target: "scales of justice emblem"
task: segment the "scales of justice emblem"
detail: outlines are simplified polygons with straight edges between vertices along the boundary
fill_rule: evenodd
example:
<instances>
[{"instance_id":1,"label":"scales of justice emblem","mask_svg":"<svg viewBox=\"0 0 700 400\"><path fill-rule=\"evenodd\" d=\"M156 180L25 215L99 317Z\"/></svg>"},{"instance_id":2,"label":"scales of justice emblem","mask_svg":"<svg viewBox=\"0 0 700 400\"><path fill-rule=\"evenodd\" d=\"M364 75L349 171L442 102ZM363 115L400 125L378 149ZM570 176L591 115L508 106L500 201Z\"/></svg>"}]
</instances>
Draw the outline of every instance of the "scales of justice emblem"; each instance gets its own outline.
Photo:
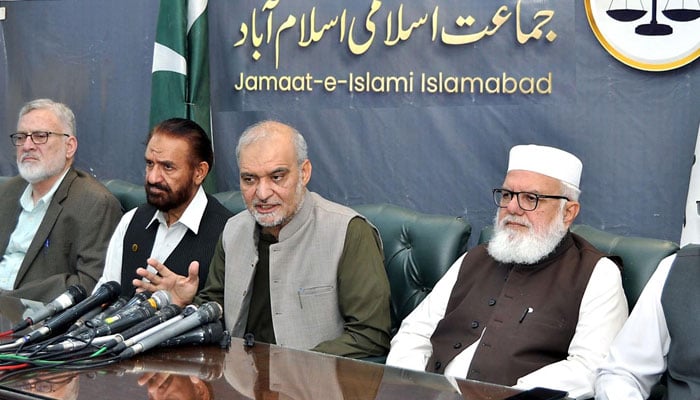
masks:
<instances>
[{"instance_id":1,"label":"scales of justice emblem","mask_svg":"<svg viewBox=\"0 0 700 400\"><path fill-rule=\"evenodd\" d=\"M697 0L697 8L686 8L685 0L681 0L680 4L674 5L678 8L672 8L671 0L668 0L663 10L661 11L664 16L670 20L678 22L685 22L692 21L700 17L700 0ZM648 36L659 35L669 35L673 33L673 27L667 24L659 23L657 18L658 6L658 0L652 0L650 19L649 23L637 25L635 29L635 33ZM649 12L644 9L644 4L639 0L639 8L628 7L625 0L625 7L621 8L612 8L614 1L611 1L607 14L612 18L621 22L629 22L639 20Z\"/></svg>"},{"instance_id":2,"label":"scales of justice emblem","mask_svg":"<svg viewBox=\"0 0 700 400\"><path fill-rule=\"evenodd\" d=\"M649 71L667 71L689 64L700 56L700 0L584 0L588 22L600 44L614 57L623 63L638 69Z\"/></svg>"}]
</instances>

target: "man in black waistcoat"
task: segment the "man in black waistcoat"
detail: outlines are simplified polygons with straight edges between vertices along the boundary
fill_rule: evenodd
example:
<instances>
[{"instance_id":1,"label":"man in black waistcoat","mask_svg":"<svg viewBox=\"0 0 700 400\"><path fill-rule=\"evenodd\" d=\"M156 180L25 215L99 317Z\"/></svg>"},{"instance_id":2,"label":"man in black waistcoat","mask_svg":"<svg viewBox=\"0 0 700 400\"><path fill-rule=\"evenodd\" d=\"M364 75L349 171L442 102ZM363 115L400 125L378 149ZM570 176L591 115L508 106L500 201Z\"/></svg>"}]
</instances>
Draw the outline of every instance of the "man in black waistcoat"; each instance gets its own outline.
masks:
<instances>
[{"instance_id":1,"label":"man in black waistcoat","mask_svg":"<svg viewBox=\"0 0 700 400\"><path fill-rule=\"evenodd\" d=\"M145 188L148 202L125 214L113 234L107 252L105 268L99 283L114 281L122 283L122 295L128 297L134 293L132 279L141 279L135 272L138 267L145 267L147 259L152 258L164 262L177 273L186 275L188 266L193 261L200 261L200 277L206 278L208 265L214 252L215 246L226 222L233 214L213 197L205 192L201 185L213 166L214 156L211 141L199 125L189 119L173 118L159 123L149 133L145 155ZM200 279L200 287L207 280Z\"/></svg>"},{"instance_id":2,"label":"man in black waistcoat","mask_svg":"<svg viewBox=\"0 0 700 400\"><path fill-rule=\"evenodd\" d=\"M517 387L523 389L541 386L567 391L572 398L588 398L592 396L595 370L607 353L609 345L627 317L627 306L618 265L569 229L579 211L581 161L572 154L552 147L533 145L522 145L511 148L507 175L502 185L493 190L493 199L498 207L494 222L494 234L489 243L477 246L458 259L429 295L403 322L392 342L387 364Z\"/></svg>"},{"instance_id":3,"label":"man in black waistcoat","mask_svg":"<svg viewBox=\"0 0 700 400\"><path fill-rule=\"evenodd\" d=\"M700 330L700 257L700 244L688 244L676 253L662 260L645 287L627 321L611 346L608 358L598 372L596 383L596 400L626 400L647 399L652 392L655 393L664 386L655 386L664 375L667 392L664 398L670 400L700 399L700 348L698 341Z\"/></svg>"}]
</instances>

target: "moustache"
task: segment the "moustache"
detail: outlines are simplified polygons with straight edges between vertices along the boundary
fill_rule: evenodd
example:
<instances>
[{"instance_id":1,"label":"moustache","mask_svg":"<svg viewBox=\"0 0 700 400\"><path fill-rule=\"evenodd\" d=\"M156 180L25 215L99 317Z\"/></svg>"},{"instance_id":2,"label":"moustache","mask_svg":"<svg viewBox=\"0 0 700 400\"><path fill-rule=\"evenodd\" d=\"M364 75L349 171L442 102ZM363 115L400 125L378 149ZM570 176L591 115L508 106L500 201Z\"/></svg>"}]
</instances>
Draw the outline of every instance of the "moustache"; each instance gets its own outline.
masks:
<instances>
[{"instance_id":1,"label":"moustache","mask_svg":"<svg viewBox=\"0 0 700 400\"><path fill-rule=\"evenodd\" d=\"M33 152L23 152L20 157L20 161L22 162L31 157L32 158L38 159L39 158L38 154L36 154Z\"/></svg>"},{"instance_id":2,"label":"moustache","mask_svg":"<svg viewBox=\"0 0 700 400\"><path fill-rule=\"evenodd\" d=\"M506 224L509 223L514 223L522 225L528 228L532 228L530 221L523 217L519 217L514 215L506 215L501 219L499 223L500 227L505 228Z\"/></svg>"},{"instance_id":3,"label":"moustache","mask_svg":"<svg viewBox=\"0 0 700 400\"><path fill-rule=\"evenodd\" d=\"M268 200L264 200L254 199L252 202L252 206L254 207L260 205L267 205L269 206L280 205L281 203Z\"/></svg>"},{"instance_id":4,"label":"moustache","mask_svg":"<svg viewBox=\"0 0 700 400\"><path fill-rule=\"evenodd\" d=\"M170 188L168 186L161 184L157 183L153 184L148 183L147 182L146 187L147 190L152 189L158 189L162 191L169 192L170 192Z\"/></svg>"}]
</instances>

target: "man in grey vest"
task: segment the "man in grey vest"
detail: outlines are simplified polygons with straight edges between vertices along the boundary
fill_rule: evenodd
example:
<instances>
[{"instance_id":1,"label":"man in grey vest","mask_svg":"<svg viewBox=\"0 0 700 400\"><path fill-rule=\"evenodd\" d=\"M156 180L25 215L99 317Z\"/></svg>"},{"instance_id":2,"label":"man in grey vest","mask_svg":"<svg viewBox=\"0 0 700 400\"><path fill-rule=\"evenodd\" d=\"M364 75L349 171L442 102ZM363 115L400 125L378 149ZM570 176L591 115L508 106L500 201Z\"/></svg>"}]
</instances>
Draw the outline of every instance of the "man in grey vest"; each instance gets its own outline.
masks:
<instances>
[{"instance_id":1,"label":"man in grey vest","mask_svg":"<svg viewBox=\"0 0 700 400\"><path fill-rule=\"evenodd\" d=\"M692 244L684 247L677 253L662 260L648 282L627 321L611 346L608 358L598 372L596 383L596 400L618 400L647 399L656 383L666 374L667 393L664 398L670 400L700 399L700 347L698 343L700 328L700 245Z\"/></svg>"},{"instance_id":2,"label":"man in grey vest","mask_svg":"<svg viewBox=\"0 0 700 400\"><path fill-rule=\"evenodd\" d=\"M186 274L190 262L197 260L205 264L200 273L206 278L208 264L214 253L214 248L226 222L233 214L211 195L205 193L202 184L213 167L214 159L212 144L205 131L194 121L181 118L172 118L159 123L149 132L145 154L145 187L147 202L131 210L124 215L112 236L107 252L105 267L100 283L115 281L122 283L122 296L129 297L135 292L131 281L137 277L136 268L146 266L148 257L165 262L177 273Z\"/></svg>"},{"instance_id":3,"label":"man in grey vest","mask_svg":"<svg viewBox=\"0 0 700 400\"><path fill-rule=\"evenodd\" d=\"M494 234L489 243L475 247L457 260L422 303L404 320L392 342L387 364L400 367L507 385L523 389L540 386L567 391L572 398L588 398L592 396L595 371L607 353L609 345L627 317L627 306L618 265L583 239L568 230L579 212L581 161L572 154L552 147L533 145L522 145L511 148L507 174L502 185L493 190L493 199L498 208L494 221Z\"/></svg>"},{"instance_id":4,"label":"man in grey vest","mask_svg":"<svg viewBox=\"0 0 700 400\"><path fill-rule=\"evenodd\" d=\"M390 326L389 285L384 269L381 242L378 231L361 216L349 208L329 201L305 188L311 177L312 166L307 156L307 145L302 135L292 127L275 121L265 121L249 127L242 135L236 148L240 177L240 188L249 212L241 213L229 219L223 232L210 266L207 282L194 301L216 301L223 305L225 324L234 337L253 332L256 340L299 349L306 349L350 357L382 356L388 351ZM187 277L174 274L161 263L152 262L158 275L141 268L136 272L149 280L133 282L141 288L147 290L168 289L176 303L186 304L193 299L198 281L198 263L192 263Z\"/></svg>"}]
</instances>

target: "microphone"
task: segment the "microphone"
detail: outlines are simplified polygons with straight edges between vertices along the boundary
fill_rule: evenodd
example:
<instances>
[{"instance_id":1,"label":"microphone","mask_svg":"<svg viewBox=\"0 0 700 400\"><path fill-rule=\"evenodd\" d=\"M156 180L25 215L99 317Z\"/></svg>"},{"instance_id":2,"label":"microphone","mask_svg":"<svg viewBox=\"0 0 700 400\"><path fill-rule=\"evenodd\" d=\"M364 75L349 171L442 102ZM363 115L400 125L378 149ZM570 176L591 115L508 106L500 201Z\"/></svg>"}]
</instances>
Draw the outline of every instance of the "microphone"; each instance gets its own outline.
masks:
<instances>
[{"instance_id":1,"label":"microphone","mask_svg":"<svg viewBox=\"0 0 700 400\"><path fill-rule=\"evenodd\" d=\"M195 328L177 336L167 339L158 345L160 347L171 347L189 345L220 344L219 345L225 348L227 343L226 337L228 337L230 343L230 337L226 331L224 331L222 322L218 320Z\"/></svg>"},{"instance_id":2,"label":"microphone","mask_svg":"<svg viewBox=\"0 0 700 400\"><path fill-rule=\"evenodd\" d=\"M122 310L104 319L101 324L95 328L95 336L103 336L119 332L151 317L156 313L156 311L169 304L171 300L169 293L164 290L159 290L146 299L134 306L130 307L125 306Z\"/></svg>"},{"instance_id":3,"label":"microphone","mask_svg":"<svg viewBox=\"0 0 700 400\"><path fill-rule=\"evenodd\" d=\"M100 318L100 321L96 321L97 324L101 324L103 320L117 313L129 310L139 306L151 297L151 292L143 291L144 292L135 293L123 306L111 313L105 315Z\"/></svg>"},{"instance_id":4,"label":"microphone","mask_svg":"<svg viewBox=\"0 0 700 400\"><path fill-rule=\"evenodd\" d=\"M144 307L139 307L113 317L109 317L105 320L103 325L98 326L94 330L96 337L112 334L119 332L151 317L155 314L156 310L155 308L143 306Z\"/></svg>"},{"instance_id":5,"label":"microphone","mask_svg":"<svg viewBox=\"0 0 700 400\"><path fill-rule=\"evenodd\" d=\"M94 308L77 319L67 330L69 336L75 336L87 330L89 324L96 323L107 316L115 312L126 304L127 299L123 297L120 297L110 305L104 308L105 304L99 305Z\"/></svg>"},{"instance_id":6,"label":"microphone","mask_svg":"<svg viewBox=\"0 0 700 400\"><path fill-rule=\"evenodd\" d=\"M150 349L167 339L178 335L200 325L215 321L221 317L223 311L221 306L215 302L209 302L203 304L197 311L177 322L165 329L159 330L153 334L144 338L135 344L127 348L119 354L119 358L123 360Z\"/></svg>"},{"instance_id":7,"label":"microphone","mask_svg":"<svg viewBox=\"0 0 700 400\"><path fill-rule=\"evenodd\" d=\"M95 307L104 303L113 301L120 294L121 288L120 284L115 281L111 281L102 285L91 295L76 305L45 321L43 326L31 332L20 339L25 343L31 342L64 328L73 322L78 318Z\"/></svg>"},{"instance_id":8,"label":"microphone","mask_svg":"<svg viewBox=\"0 0 700 400\"><path fill-rule=\"evenodd\" d=\"M110 349L114 347L111 351L116 354L119 353L140 340L183 319L197 310L197 306L189 305L183 310L178 306L174 304L170 304L161 309L152 317L127 329L120 333L113 335L113 339L105 342L103 347ZM95 341L100 341L101 338L96 338Z\"/></svg>"},{"instance_id":9,"label":"microphone","mask_svg":"<svg viewBox=\"0 0 700 400\"><path fill-rule=\"evenodd\" d=\"M167 291L161 290L152 295L148 292L138 293L128 301L123 300L124 304L122 307L112 311L106 310L101 314L87 322L85 327L70 333L69 336L81 338L88 341L92 338L116 333L148 318L154 315L159 308L170 303L170 296Z\"/></svg>"},{"instance_id":10,"label":"microphone","mask_svg":"<svg viewBox=\"0 0 700 400\"><path fill-rule=\"evenodd\" d=\"M121 332L102 336L92 335L93 337L85 333L75 336L67 335L67 339L60 343L46 346L46 350L50 352L59 351L72 351L84 348L88 346L99 347L110 349L120 344L126 340L146 330L177 316L181 313L181 308L174 304L168 304L158 311L151 317L132 326ZM124 346L114 350L115 353L128 347ZM97 329L103 328L103 325Z\"/></svg>"},{"instance_id":11,"label":"microphone","mask_svg":"<svg viewBox=\"0 0 700 400\"><path fill-rule=\"evenodd\" d=\"M13 332L17 332L41 321L82 301L86 298L87 293L84 287L78 284L68 287L67 291L58 296L41 310L34 315L28 317L11 328Z\"/></svg>"}]
</instances>

